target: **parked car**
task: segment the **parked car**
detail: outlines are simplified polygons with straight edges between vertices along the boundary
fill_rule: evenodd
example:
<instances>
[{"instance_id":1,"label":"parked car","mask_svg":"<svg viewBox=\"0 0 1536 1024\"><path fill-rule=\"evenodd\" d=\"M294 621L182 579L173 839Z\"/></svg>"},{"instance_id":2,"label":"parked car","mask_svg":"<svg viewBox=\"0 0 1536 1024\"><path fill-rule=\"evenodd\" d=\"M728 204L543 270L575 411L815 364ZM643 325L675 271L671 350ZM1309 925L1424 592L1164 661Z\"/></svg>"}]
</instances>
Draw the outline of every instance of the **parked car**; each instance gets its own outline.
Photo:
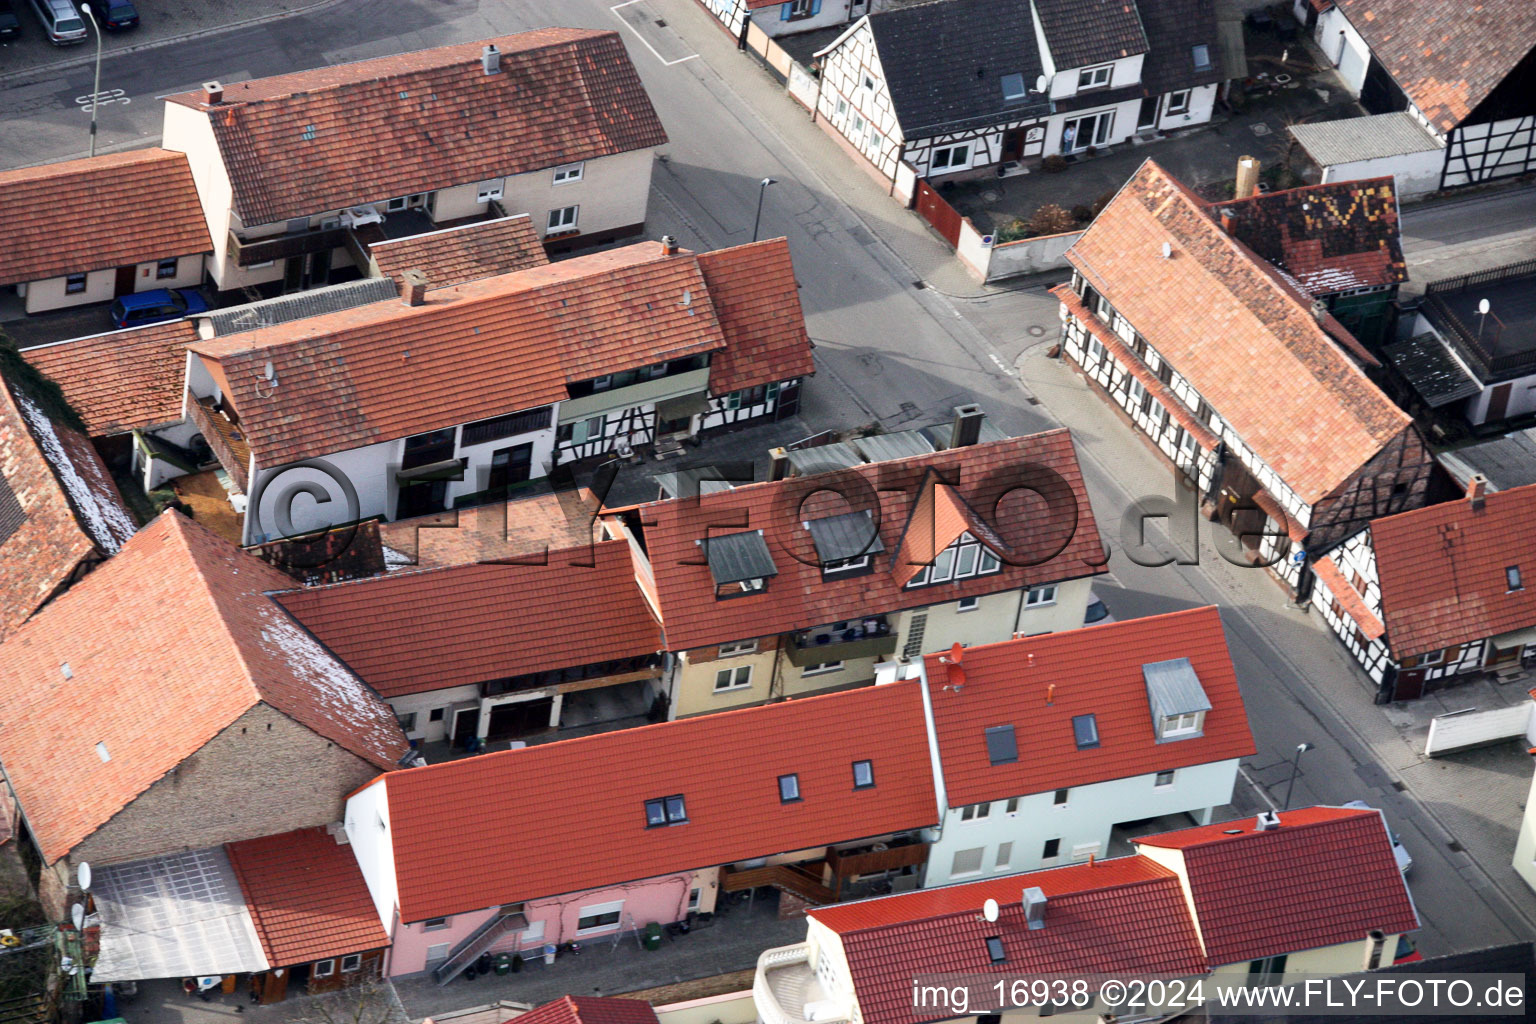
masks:
<instances>
[{"instance_id":1,"label":"parked car","mask_svg":"<svg viewBox=\"0 0 1536 1024\"><path fill-rule=\"evenodd\" d=\"M97 5L92 7L92 11L100 18L102 27L109 31L123 31L137 27L139 23L139 14L131 0L91 0Z\"/></svg>"},{"instance_id":2,"label":"parked car","mask_svg":"<svg viewBox=\"0 0 1536 1024\"><path fill-rule=\"evenodd\" d=\"M1402 843L1397 833L1387 825L1387 830L1392 844L1394 856L1401 873L1406 877L1409 872L1413 862L1412 858ZM1344 807L1363 809L1376 810L1363 801L1356 800L1345 803Z\"/></svg>"},{"instance_id":3,"label":"parked car","mask_svg":"<svg viewBox=\"0 0 1536 1024\"><path fill-rule=\"evenodd\" d=\"M1111 623L1115 621L1114 617L1101 599L1095 593L1091 598L1086 610L1084 625Z\"/></svg>"},{"instance_id":4,"label":"parked car","mask_svg":"<svg viewBox=\"0 0 1536 1024\"><path fill-rule=\"evenodd\" d=\"M30 0L32 10L44 27L50 42L56 45L68 45L85 41L88 33L84 19L72 0Z\"/></svg>"},{"instance_id":5,"label":"parked car","mask_svg":"<svg viewBox=\"0 0 1536 1024\"><path fill-rule=\"evenodd\" d=\"M158 289L121 296L111 304L110 312L114 326L118 328L136 327L178 319L191 314L206 312L210 307L198 292L192 289Z\"/></svg>"},{"instance_id":6,"label":"parked car","mask_svg":"<svg viewBox=\"0 0 1536 1024\"><path fill-rule=\"evenodd\" d=\"M21 25L11 0L0 0L0 39L14 38L20 34Z\"/></svg>"}]
</instances>

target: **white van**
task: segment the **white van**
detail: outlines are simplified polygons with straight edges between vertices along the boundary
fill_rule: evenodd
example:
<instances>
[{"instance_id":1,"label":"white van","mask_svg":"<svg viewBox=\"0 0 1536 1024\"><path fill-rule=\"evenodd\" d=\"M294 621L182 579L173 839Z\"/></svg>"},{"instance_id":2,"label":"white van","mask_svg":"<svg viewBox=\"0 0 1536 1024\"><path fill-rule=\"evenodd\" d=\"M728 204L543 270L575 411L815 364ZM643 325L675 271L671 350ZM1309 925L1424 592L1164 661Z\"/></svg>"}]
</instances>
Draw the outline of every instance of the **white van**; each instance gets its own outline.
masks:
<instances>
[{"instance_id":1,"label":"white van","mask_svg":"<svg viewBox=\"0 0 1536 1024\"><path fill-rule=\"evenodd\" d=\"M55 45L66 45L83 42L87 39L87 28L83 16L72 0L31 0L32 9L45 28L49 41Z\"/></svg>"}]
</instances>

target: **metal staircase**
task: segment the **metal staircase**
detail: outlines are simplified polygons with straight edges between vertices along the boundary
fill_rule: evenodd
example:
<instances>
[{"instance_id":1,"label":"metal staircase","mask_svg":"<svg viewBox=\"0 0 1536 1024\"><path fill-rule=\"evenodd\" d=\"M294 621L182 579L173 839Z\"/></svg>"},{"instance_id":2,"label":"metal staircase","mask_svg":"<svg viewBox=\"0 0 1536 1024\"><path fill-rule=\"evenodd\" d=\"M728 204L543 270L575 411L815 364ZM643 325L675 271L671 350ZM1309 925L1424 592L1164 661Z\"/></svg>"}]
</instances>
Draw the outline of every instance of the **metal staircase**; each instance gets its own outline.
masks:
<instances>
[{"instance_id":1,"label":"metal staircase","mask_svg":"<svg viewBox=\"0 0 1536 1024\"><path fill-rule=\"evenodd\" d=\"M443 962L433 969L432 976L437 985L446 985L466 969L501 936L508 931L520 931L528 929L528 921L521 912L498 913L485 922L458 945Z\"/></svg>"}]
</instances>

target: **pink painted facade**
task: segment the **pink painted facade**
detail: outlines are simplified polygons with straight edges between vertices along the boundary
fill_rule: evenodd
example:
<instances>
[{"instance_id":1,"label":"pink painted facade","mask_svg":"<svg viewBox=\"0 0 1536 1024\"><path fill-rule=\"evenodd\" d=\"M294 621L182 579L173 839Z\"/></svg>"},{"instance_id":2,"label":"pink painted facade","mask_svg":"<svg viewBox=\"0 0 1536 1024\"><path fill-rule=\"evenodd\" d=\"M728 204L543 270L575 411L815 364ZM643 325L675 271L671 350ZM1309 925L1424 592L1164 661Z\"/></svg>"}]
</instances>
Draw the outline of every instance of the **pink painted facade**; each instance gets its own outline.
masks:
<instances>
[{"instance_id":1,"label":"pink painted facade","mask_svg":"<svg viewBox=\"0 0 1536 1024\"><path fill-rule=\"evenodd\" d=\"M540 954L545 943L601 941L620 931L632 931L653 922L664 924L684 919L690 910L712 912L718 887L718 868L686 872L527 902L522 911L528 922L527 930L504 933L487 951L493 953L520 951L530 959ZM387 971L390 978L420 973L449 953L500 909L489 908L448 917L444 925L429 930L423 922L396 925ZM583 917L605 915L595 927L584 929L578 925ZM697 905L693 903L693 890L698 889Z\"/></svg>"}]
</instances>

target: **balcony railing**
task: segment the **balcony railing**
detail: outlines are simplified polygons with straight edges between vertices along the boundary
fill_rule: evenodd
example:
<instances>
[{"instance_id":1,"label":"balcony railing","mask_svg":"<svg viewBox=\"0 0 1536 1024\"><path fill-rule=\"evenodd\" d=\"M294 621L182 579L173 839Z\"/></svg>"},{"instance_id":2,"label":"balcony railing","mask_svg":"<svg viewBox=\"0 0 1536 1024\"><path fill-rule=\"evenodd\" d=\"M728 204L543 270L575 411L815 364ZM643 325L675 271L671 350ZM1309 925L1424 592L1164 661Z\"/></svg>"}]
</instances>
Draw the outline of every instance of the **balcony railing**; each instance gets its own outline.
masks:
<instances>
[{"instance_id":1,"label":"balcony railing","mask_svg":"<svg viewBox=\"0 0 1536 1024\"><path fill-rule=\"evenodd\" d=\"M232 230L229 235L228 254L238 266L245 267L312 253L329 251L346 245L348 232L344 227L313 229L300 233L244 241Z\"/></svg>"},{"instance_id":2,"label":"balcony railing","mask_svg":"<svg viewBox=\"0 0 1536 1024\"><path fill-rule=\"evenodd\" d=\"M1478 316L1481 321L1475 329L1466 323L1449 298L1472 289L1504 286L1516 279L1536 275L1536 259L1464 276L1430 283L1424 294L1424 310L1463 355L1476 365L1484 379L1506 377L1536 367L1536 349L1501 351L1505 326L1495 311Z\"/></svg>"},{"instance_id":3,"label":"balcony railing","mask_svg":"<svg viewBox=\"0 0 1536 1024\"><path fill-rule=\"evenodd\" d=\"M919 842L902 845L892 845L885 849L866 849L842 852L829 850L827 861L832 868L838 883L847 878L925 864L930 850L929 844Z\"/></svg>"},{"instance_id":4,"label":"balcony railing","mask_svg":"<svg viewBox=\"0 0 1536 1024\"><path fill-rule=\"evenodd\" d=\"M808 1003L821 1003L820 1010L829 1010L814 969L810 963L810 947L805 943L767 949L758 958L752 993L760 1024L807 1024L806 1007ZM831 1014L816 1013L817 1024L844 1024L852 1018L845 1005L837 1004Z\"/></svg>"},{"instance_id":5,"label":"balcony railing","mask_svg":"<svg viewBox=\"0 0 1536 1024\"><path fill-rule=\"evenodd\" d=\"M846 661L869 657L881 657L894 653L897 641L894 629L884 616L872 616L833 624L805 631L795 635L787 654L788 660L795 666L833 661Z\"/></svg>"}]
</instances>

